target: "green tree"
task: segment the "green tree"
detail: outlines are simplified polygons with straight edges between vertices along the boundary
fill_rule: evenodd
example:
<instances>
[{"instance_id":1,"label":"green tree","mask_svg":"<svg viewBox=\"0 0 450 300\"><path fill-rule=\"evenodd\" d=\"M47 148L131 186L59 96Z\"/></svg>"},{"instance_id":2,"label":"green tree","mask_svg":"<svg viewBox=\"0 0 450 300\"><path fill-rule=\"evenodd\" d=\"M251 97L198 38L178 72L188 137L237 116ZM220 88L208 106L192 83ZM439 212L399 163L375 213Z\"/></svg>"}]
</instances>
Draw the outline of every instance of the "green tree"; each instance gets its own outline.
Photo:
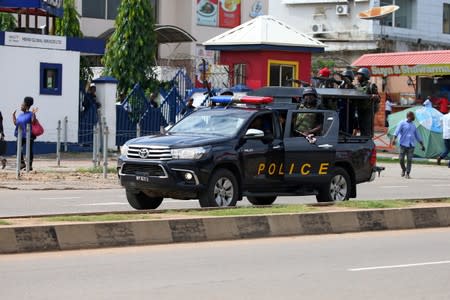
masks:
<instances>
[{"instance_id":1,"label":"green tree","mask_svg":"<svg viewBox=\"0 0 450 300\"><path fill-rule=\"evenodd\" d=\"M83 37L83 34L80 28L79 15L75 7L74 0L65 0L63 5L64 9L64 14L63 18L57 18L55 26L55 34L59 36L78 37ZM89 60L84 56L80 56L80 80L87 81L91 79L93 75L92 71L89 66Z\"/></svg>"},{"instance_id":2,"label":"green tree","mask_svg":"<svg viewBox=\"0 0 450 300\"><path fill-rule=\"evenodd\" d=\"M15 17L8 13L0 13L0 31L13 31L16 27L16 22Z\"/></svg>"},{"instance_id":3,"label":"green tree","mask_svg":"<svg viewBox=\"0 0 450 300\"><path fill-rule=\"evenodd\" d=\"M312 63L312 69L314 73L317 73L317 71L325 67L329 68L327 69L333 70L336 65L336 62L333 60L329 59L322 59L318 58L320 59L314 59Z\"/></svg>"},{"instance_id":4,"label":"green tree","mask_svg":"<svg viewBox=\"0 0 450 300\"><path fill-rule=\"evenodd\" d=\"M118 93L126 93L134 84L139 83L146 90L152 90L156 89L158 83L155 79L155 74L153 68L155 64L155 59L157 43L154 28L153 8L148 0L122 0L118 12L115 24L115 31L112 35L107 45L106 53L102 60L105 67L104 74L115 77L118 81Z\"/></svg>"}]
</instances>

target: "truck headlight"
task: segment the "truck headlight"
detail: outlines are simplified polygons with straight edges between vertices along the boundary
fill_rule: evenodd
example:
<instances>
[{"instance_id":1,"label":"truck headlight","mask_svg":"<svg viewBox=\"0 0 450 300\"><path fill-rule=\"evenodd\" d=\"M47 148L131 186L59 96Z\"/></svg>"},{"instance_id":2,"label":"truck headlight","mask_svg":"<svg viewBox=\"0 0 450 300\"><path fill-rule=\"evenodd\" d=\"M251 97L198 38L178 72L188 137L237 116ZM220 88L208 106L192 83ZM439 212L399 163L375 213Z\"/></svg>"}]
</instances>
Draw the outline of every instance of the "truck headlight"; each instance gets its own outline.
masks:
<instances>
[{"instance_id":1,"label":"truck headlight","mask_svg":"<svg viewBox=\"0 0 450 300\"><path fill-rule=\"evenodd\" d=\"M210 148L204 147L196 147L194 148L189 148L171 149L171 154L173 159L193 159L197 160L202 158L206 156Z\"/></svg>"},{"instance_id":2,"label":"truck headlight","mask_svg":"<svg viewBox=\"0 0 450 300\"><path fill-rule=\"evenodd\" d=\"M125 144L121 146L120 149L121 155L122 155L126 156L128 151L128 146L129 145Z\"/></svg>"}]
</instances>

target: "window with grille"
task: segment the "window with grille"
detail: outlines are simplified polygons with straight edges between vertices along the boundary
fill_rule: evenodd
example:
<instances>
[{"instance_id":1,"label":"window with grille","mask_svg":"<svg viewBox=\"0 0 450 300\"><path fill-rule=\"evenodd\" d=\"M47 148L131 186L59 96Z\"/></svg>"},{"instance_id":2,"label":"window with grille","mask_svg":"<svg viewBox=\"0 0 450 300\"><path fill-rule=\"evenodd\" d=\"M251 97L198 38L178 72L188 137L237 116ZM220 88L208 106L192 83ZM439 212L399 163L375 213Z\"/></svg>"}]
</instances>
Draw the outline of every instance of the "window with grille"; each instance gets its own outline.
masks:
<instances>
[{"instance_id":1,"label":"window with grille","mask_svg":"<svg viewBox=\"0 0 450 300\"><path fill-rule=\"evenodd\" d=\"M246 83L246 64L235 64L234 66L234 70L233 79L234 85L245 85Z\"/></svg>"}]
</instances>

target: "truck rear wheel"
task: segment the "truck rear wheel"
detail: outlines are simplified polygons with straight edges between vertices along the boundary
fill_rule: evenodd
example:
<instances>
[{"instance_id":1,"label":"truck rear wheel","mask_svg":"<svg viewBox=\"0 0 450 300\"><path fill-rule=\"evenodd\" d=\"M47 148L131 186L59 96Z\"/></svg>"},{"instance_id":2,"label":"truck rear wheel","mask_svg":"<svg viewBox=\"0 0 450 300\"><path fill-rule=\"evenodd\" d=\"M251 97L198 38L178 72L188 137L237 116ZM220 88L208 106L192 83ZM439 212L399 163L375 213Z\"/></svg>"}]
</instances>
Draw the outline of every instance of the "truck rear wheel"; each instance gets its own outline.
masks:
<instances>
[{"instance_id":1,"label":"truck rear wheel","mask_svg":"<svg viewBox=\"0 0 450 300\"><path fill-rule=\"evenodd\" d=\"M202 192L199 196L199 202L201 207L226 207L235 206L237 202L238 196L238 186L237 181L234 175L231 171L224 169L219 169L213 173L210 179L206 190Z\"/></svg>"},{"instance_id":2,"label":"truck rear wheel","mask_svg":"<svg viewBox=\"0 0 450 300\"><path fill-rule=\"evenodd\" d=\"M318 194L316 198L318 202L325 202L344 201L349 199L351 188L351 181L349 176L346 170L340 167L336 167L328 184L320 189Z\"/></svg>"},{"instance_id":3,"label":"truck rear wheel","mask_svg":"<svg viewBox=\"0 0 450 300\"><path fill-rule=\"evenodd\" d=\"M134 192L127 190L126 191L126 196L129 203L133 208L138 210L149 209L154 209L158 208L161 203L162 203L163 199L162 197L150 197L145 194L146 193L140 192Z\"/></svg>"},{"instance_id":4,"label":"truck rear wheel","mask_svg":"<svg viewBox=\"0 0 450 300\"><path fill-rule=\"evenodd\" d=\"M247 196L248 201L252 204L255 205L270 205L275 201L277 197L276 196L258 197Z\"/></svg>"}]
</instances>

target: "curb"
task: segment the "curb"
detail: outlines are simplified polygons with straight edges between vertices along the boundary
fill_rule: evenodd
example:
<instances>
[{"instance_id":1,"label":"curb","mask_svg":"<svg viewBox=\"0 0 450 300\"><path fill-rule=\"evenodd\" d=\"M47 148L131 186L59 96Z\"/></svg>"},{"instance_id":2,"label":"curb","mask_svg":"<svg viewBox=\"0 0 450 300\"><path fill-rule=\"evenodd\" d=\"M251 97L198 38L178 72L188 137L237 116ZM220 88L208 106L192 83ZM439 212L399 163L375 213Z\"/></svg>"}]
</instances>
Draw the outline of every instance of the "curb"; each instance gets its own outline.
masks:
<instances>
[{"instance_id":1,"label":"curb","mask_svg":"<svg viewBox=\"0 0 450 300\"><path fill-rule=\"evenodd\" d=\"M28 252L68 250L147 245L194 242L292 236L390 230L444 227L450 226L450 206L439 207L359 210L331 212L320 212L293 214L224 217L133 221L65 224L56 225L0 227L0 253L21 253Z\"/></svg>"}]
</instances>

